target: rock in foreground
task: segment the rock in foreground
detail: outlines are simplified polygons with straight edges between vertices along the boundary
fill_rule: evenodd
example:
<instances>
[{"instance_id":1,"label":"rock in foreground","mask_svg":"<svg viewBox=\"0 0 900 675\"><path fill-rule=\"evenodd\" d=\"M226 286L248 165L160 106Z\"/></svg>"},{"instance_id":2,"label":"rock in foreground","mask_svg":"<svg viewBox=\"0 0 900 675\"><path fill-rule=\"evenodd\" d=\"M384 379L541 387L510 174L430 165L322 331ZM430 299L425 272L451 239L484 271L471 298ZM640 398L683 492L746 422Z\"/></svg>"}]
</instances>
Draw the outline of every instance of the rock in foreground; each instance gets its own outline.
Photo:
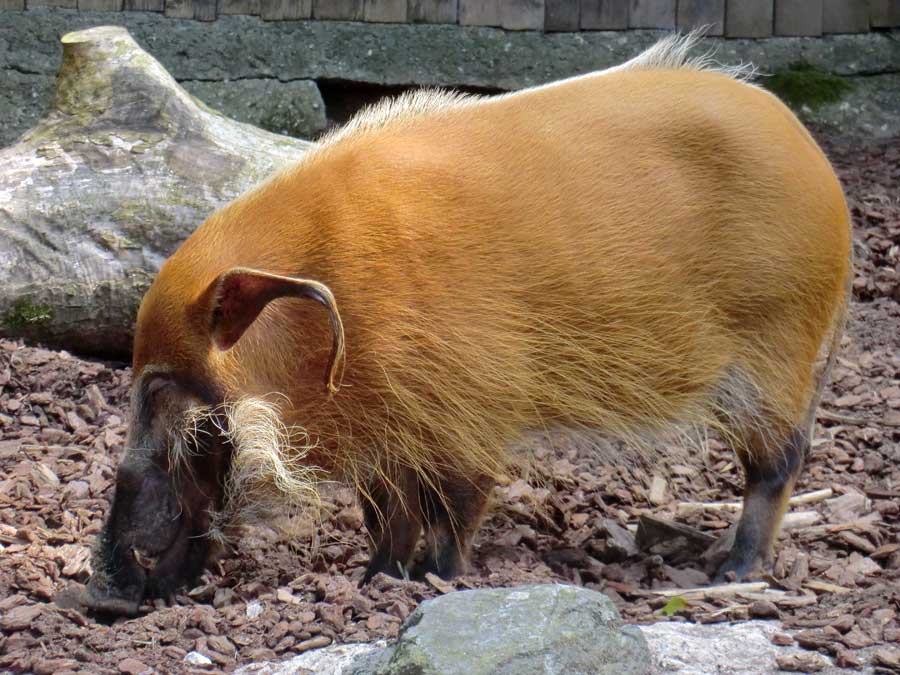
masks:
<instances>
[{"instance_id":1,"label":"rock in foreground","mask_svg":"<svg viewBox=\"0 0 900 675\"><path fill-rule=\"evenodd\" d=\"M456 592L424 602L406 619L395 644L382 652L363 657L345 672L355 675L538 675L637 675L651 672L652 662L645 639L637 628L623 626L617 610L605 595L579 587L555 584Z\"/></svg>"}]
</instances>

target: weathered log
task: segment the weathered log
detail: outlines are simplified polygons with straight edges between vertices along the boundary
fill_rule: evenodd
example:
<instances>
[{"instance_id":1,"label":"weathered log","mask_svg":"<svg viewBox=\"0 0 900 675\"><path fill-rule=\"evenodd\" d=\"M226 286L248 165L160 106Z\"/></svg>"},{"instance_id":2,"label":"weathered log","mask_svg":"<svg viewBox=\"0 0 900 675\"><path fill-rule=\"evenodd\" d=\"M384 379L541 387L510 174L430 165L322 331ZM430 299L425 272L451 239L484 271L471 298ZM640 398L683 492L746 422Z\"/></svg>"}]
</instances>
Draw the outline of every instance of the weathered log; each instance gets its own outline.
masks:
<instances>
[{"instance_id":1,"label":"weathered log","mask_svg":"<svg viewBox=\"0 0 900 675\"><path fill-rule=\"evenodd\" d=\"M141 49L123 27L100 27L63 35L63 59L48 115L13 146L0 150L0 333L84 353L123 357L130 351L133 321L141 297L162 262L192 230L212 212L277 169L300 158L310 144L230 120L188 95L154 58Z\"/></svg>"}]
</instances>

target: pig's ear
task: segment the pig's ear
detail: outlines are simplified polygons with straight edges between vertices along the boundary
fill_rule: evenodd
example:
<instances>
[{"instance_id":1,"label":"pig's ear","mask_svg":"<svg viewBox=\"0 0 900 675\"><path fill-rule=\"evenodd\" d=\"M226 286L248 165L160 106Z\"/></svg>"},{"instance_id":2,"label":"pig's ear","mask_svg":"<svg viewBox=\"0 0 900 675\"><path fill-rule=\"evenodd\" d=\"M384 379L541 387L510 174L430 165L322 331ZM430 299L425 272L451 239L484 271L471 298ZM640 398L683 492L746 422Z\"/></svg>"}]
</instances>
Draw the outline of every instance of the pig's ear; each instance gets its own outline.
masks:
<instances>
[{"instance_id":1,"label":"pig's ear","mask_svg":"<svg viewBox=\"0 0 900 675\"><path fill-rule=\"evenodd\" d=\"M221 274L211 285L210 326L213 343L221 350L228 350L238 341L268 303L278 298L287 297L311 298L325 306L329 313L333 333L331 355L326 377L326 386L330 393L336 392L335 377L344 358L344 330L334 297L329 288L318 281L277 275L247 268L235 267Z\"/></svg>"}]
</instances>

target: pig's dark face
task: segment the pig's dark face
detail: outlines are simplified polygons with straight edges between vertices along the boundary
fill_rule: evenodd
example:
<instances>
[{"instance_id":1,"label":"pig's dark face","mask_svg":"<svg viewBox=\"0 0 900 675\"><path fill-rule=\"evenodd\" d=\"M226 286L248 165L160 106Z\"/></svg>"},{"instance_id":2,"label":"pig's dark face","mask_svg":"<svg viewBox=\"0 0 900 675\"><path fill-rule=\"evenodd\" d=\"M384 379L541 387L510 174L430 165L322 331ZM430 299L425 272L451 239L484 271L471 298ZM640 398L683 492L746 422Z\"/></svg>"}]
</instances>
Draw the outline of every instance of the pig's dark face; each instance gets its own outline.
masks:
<instances>
[{"instance_id":1,"label":"pig's dark face","mask_svg":"<svg viewBox=\"0 0 900 675\"><path fill-rule=\"evenodd\" d=\"M134 614L143 598L169 596L179 587L196 579L206 563L210 550L211 513L221 508L223 482L230 456L215 415L190 413L213 408L218 401L212 391L189 384L165 372L144 371L134 384L132 392L132 413L126 452L118 468L112 507L94 552L94 574L88 584L88 605L98 611L119 614Z\"/></svg>"}]
</instances>

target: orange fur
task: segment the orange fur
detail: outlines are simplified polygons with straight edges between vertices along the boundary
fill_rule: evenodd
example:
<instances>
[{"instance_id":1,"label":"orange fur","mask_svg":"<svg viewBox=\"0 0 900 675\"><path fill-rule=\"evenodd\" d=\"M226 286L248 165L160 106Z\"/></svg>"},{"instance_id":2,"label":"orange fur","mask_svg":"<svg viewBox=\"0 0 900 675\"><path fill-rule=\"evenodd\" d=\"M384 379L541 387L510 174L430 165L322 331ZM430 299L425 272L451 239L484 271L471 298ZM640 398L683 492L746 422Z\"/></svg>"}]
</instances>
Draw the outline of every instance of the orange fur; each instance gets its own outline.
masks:
<instances>
[{"instance_id":1,"label":"orange fur","mask_svg":"<svg viewBox=\"0 0 900 675\"><path fill-rule=\"evenodd\" d=\"M635 67L616 69L496 98L474 99L432 94L349 128L276 177L209 217L165 264L141 306L135 343L134 374L151 365L220 384L230 399L279 392L290 402L280 407L285 425L301 427L314 442L306 461L360 485L389 466L412 471L431 484L448 475L500 475L509 460L506 449L527 430L555 427L597 428L629 439L683 425L764 426L780 437L803 419L815 394L814 363L821 347L844 314L851 230L843 194L829 162L791 112L772 95L720 73L687 68ZM317 280L331 288L346 332L345 358L335 395L323 389L333 339L326 310L310 301L283 299L270 304L232 350L220 352L210 339L211 290L218 276L236 266ZM747 401L741 421L722 409L723 392Z\"/></svg>"}]
</instances>

